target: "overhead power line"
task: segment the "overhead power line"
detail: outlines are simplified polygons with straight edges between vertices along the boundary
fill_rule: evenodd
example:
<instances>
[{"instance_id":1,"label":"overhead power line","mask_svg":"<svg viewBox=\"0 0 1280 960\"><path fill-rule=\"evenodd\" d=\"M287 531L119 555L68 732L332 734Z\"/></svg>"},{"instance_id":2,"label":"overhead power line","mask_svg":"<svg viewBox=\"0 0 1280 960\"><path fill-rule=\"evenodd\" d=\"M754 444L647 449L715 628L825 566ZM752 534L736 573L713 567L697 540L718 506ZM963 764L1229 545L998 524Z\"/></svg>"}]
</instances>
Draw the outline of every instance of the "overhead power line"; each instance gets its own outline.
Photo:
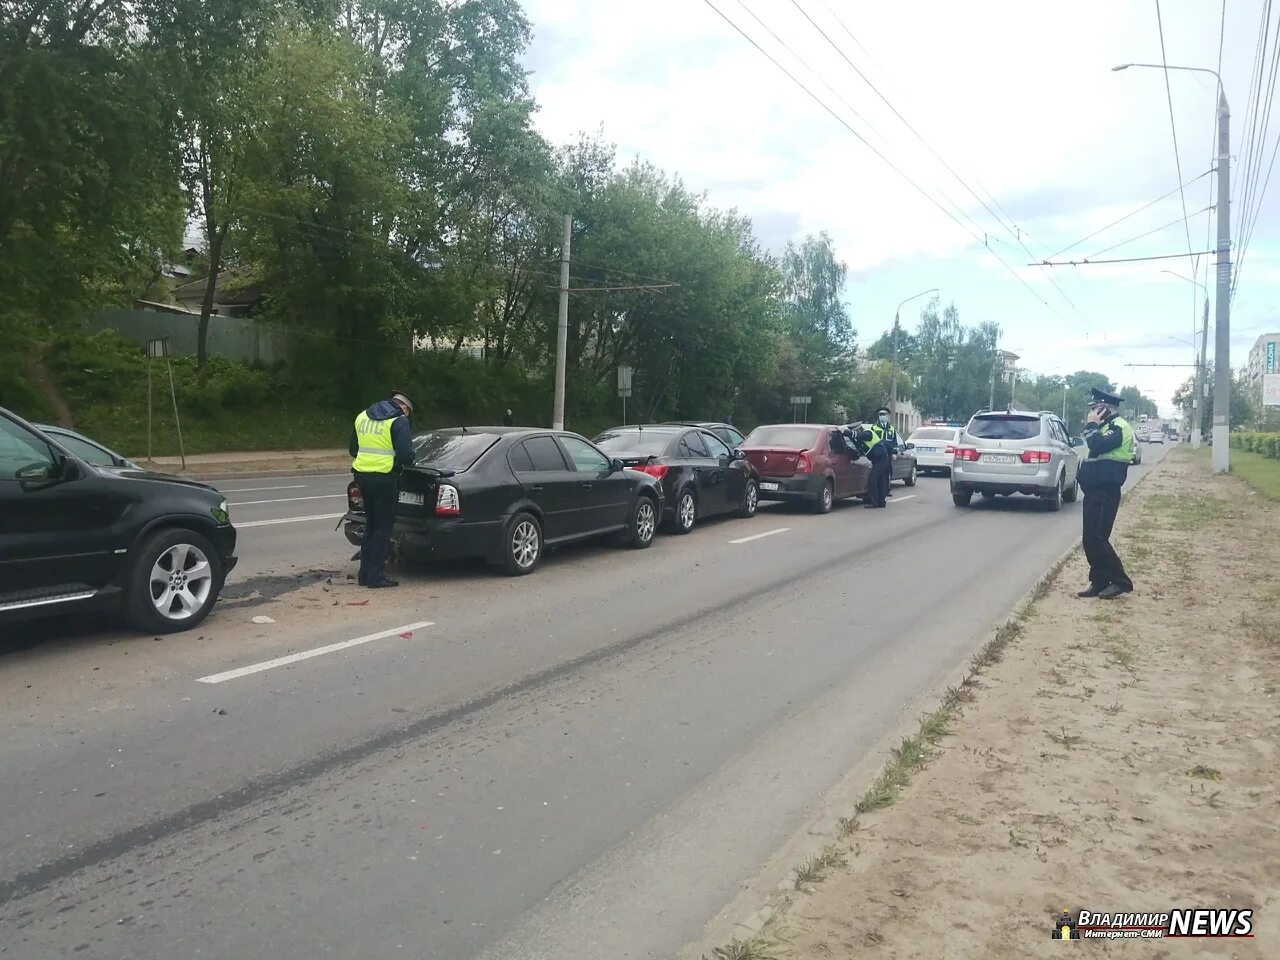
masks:
<instances>
[{"instance_id":1,"label":"overhead power line","mask_svg":"<svg viewBox=\"0 0 1280 960\"><path fill-rule=\"evenodd\" d=\"M1189 215L1177 219L1132 238L1116 243L1085 258L1090 261L1099 256L1162 231L1171 227L1186 223L1190 218L1214 209L1210 206ZM1189 245L1188 250L1188 256L1194 256Z\"/></svg>"},{"instance_id":2,"label":"overhead power line","mask_svg":"<svg viewBox=\"0 0 1280 960\"><path fill-rule=\"evenodd\" d=\"M911 186L978 243L983 242L952 213L885 155L767 51L711 0L703 1L731 27L843 127ZM1030 286L999 254L984 245L985 249L1000 262L1003 267L1041 303L1065 323L1065 318Z\"/></svg>"},{"instance_id":3,"label":"overhead power line","mask_svg":"<svg viewBox=\"0 0 1280 960\"><path fill-rule=\"evenodd\" d=\"M1172 101L1171 88L1165 48L1160 0L1155 0L1161 51L1161 59L1164 76L1178 182L1183 182L1175 119ZM1188 253L1192 248L1188 215L1186 204L1185 191L1181 186L1179 190L1183 215L1182 220L1186 236Z\"/></svg>"},{"instance_id":4,"label":"overhead power line","mask_svg":"<svg viewBox=\"0 0 1280 960\"><path fill-rule=\"evenodd\" d=\"M1047 259L1052 260L1100 235L1115 226L1143 212L1153 206L1180 192L1184 188L1214 173L1213 169L1210 169L1127 214L1111 222L1086 236L1051 255Z\"/></svg>"},{"instance_id":5,"label":"overhead power line","mask_svg":"<svg viewBox=\"0 0 1280 960\"><path fill-rule=\"evenodd\" d=\"M1098 264L1107 264L1137 262L1176 259L1206 255L1215 251L1209 250L1205 251L1138 257L1099 260L1089 259L1062 261L1041 261L1042 265L1055 267L1064 266L1078 266ZM1029 266L1038 264L1028 264Z\"/></svg>"}]
</instances>

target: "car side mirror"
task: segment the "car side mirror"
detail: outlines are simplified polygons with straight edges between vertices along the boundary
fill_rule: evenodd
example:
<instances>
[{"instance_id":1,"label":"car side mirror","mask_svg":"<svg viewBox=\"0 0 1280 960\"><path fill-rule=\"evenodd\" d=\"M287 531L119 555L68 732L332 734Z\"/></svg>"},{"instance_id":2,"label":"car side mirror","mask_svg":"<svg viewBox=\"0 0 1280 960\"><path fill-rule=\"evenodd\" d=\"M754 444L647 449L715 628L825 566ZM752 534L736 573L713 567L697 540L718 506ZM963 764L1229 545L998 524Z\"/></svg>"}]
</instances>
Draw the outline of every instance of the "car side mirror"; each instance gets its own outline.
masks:
<instances>
[{"instance_id":1,"label":"car side mirror","mask_svg":"<svg viewBox=\"0 0 1280 960\"><path fill-rule=\"evenodd\" d=\"M904 445L904 449L909 450L915 449L915 444L912 442L908 442Z\"/></svg>"},{"instance_id":2,"label":"car side mirror","mask_svg":"<svg viewBox=\"0 0 1280 960\"><path fill-rule=\"evenodd\" d=\"M610 462L611 471L615 473L623 471L625 468L623 463L620 459L612 458Z\"/></svg>"},{"instance_id":3,"label":"car side mirror","mask_svg":"<svg viewBox=\"0 0 1280 960\"><path fill-rule=\"evenodd\" d=\"M1079 447L1084 445L1084 440L1080 437L1070 437L1070 445L1073 447Z\"/></svg>"},{"instance_id":4,"label":"car side mirror","mask_svg":"<svg viewBox=\"0 0 1280 960\"><path fill-rule=\"evenodd\" d=\"M62 480L66 471L66 459L60 457L49 463L36 463L18 469L15 473L15 478L25 491L35 491L45 489L55 485Z\"/></svg>"},{"instance_id":5,"label":"car side mirror","mask_svg":"<svg viewBox=\"0 0 1280 960\"><path fill-rule=\"evenodd\" d=\"M732 458L736 461L742 461L747 459L745 452L740 448L735 448L732 452Z\"/></svg>"}]
</instances>

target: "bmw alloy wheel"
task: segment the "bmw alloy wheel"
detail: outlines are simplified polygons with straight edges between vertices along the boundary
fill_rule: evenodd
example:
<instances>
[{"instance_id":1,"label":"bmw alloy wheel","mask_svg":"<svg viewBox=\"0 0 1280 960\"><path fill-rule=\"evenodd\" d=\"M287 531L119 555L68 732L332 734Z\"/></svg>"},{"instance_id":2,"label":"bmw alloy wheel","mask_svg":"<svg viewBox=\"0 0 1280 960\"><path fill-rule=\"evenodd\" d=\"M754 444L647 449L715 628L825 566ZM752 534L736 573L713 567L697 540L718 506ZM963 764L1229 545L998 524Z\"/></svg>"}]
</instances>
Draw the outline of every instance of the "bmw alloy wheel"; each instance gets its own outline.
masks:
<instances>
[{"instance_id":1,"label":"bmw alloy wheel","mask_svg":"<svg viewBox=\"0 0 1280 960\"><path fill-rule=\"evenodd\" d=\"M213 588L213 570L205 553L193 544L179 543L164 549L153 565L149 579L149 593L156 611L168 621L181 621L189 619L204 607Z\"/></svg>"}]
</instances>

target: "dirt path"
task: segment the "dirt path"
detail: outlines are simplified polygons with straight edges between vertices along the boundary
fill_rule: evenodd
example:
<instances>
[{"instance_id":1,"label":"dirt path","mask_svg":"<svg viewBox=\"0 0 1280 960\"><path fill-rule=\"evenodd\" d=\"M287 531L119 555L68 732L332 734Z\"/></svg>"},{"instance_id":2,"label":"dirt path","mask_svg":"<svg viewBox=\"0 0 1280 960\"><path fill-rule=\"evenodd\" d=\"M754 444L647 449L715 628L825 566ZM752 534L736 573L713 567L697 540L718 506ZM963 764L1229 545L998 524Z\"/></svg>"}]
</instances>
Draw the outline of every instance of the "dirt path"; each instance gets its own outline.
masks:
<instances>
[{"instance_id":1,"label":"dirt path","mask_svg":"<svg viewBox=\"0 0 1280 960\"><path fill-rule=\"evenodd\" d=\"M1112 603L1073 597L1086 578L1082 557L1074 556L1030 615L1002 660L984 671L952 734L895 804L859 817L857 826L837 847L845 856L776 916L744 957L813 958L972 958L1018 960L1080 950L1098 956L1280 958L1280 529L1280 507L1250 493L1240 480L1210 477L1206 464L1183 447L1125 501L1115 540L1139 591ZM1050 940L1051 921L1061 910L1159 911L1190 906L1255 908L1255 939L1064 944Z\"/></svg>"}]
</instances>

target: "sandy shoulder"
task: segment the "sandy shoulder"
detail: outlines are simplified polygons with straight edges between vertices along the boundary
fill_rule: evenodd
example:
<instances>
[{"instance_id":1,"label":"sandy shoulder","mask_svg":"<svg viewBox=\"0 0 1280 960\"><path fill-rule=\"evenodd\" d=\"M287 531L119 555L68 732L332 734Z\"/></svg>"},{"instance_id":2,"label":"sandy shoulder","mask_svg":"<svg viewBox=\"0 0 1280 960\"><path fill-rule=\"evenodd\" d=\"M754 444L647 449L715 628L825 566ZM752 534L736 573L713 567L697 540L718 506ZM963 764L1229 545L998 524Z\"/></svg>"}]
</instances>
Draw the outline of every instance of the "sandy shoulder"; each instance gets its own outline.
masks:
<instances>
[{"instance_id":1,"label":"sandy shoulder","mask_svg":"<svg viewBox=\"0 0 1280 960\"><path fill-rule=\"evenodd\" d=\"M861 817L858 831L843 842L849 862L803 893L767 929L777 958L972 958L1021 960L1079 948L1101 956L1280 958L1280 508L1254 495L1237 479L1211 477L1205 464L1179 448L1124 502L1115 540L1139 592L1112 603L1073 597L1086 578L1083 558L1073 556L1002 661L987 669L954 732L894 806ZM1248 906L1256 909L1256 939L1067 944L1049 941L1050 919L1063 909L1158 911L1175 906Z\"/></svg>"}]
</instances>

